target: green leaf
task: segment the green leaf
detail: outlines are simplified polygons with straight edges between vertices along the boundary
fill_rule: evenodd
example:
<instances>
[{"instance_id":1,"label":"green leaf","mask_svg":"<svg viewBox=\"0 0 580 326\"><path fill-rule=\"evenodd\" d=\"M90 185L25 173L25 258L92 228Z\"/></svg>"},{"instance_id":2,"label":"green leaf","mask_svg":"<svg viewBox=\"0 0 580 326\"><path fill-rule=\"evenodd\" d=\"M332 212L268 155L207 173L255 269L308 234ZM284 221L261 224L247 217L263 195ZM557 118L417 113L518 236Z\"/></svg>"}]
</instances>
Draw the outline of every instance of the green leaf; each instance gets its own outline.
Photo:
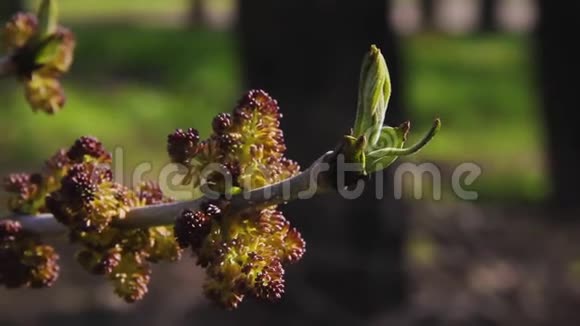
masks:
<instances>
[{"instance_id":1,"label":"green leaf","mask_svg":"<svg viewBox=\"0 0 580 326\"><path fill-rule=\"evenodd\" d=\"M439 131L441 127L441 123L440 119L435 119L432 127L420 141L409 147L404 148L403 146L408 132L410 128L410 124L407 122L403 124L398 128L386 127L382 129L380 140L376 145L369 147L369 151L366 153L369 163L369 172L377 171L384 168L393 163L398 156L404 156L416 153L427 145Z\"/></svg>"},{"instance_id":2,"label":"green leaf","mask_svg":"<svg viewBox=\"0 0 580 326\"><path fill-rule=\"evenodd\" d=\"M55 37L51 37L44 42L43 43L37 53L35 59L35 63L39 65L43 65L52 62L54 62L59 53L59 48L61 44L61 40Z\"/></svg>"}]
</instances>

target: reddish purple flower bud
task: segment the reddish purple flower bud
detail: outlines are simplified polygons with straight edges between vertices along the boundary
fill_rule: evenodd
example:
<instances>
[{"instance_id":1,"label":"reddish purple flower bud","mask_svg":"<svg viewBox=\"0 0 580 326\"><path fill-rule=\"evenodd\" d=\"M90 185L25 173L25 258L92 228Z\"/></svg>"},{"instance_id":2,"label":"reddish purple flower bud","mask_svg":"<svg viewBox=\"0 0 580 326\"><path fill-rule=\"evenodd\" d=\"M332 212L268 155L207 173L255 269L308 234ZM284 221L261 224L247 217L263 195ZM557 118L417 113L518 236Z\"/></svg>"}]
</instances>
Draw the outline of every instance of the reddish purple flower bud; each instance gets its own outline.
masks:
<instances>
[{"instance_id":1,"label":"reddish purple flower bud","mask_svg":"<svg viewBox=\"0 0 580 326\"><path fill-rule=\"evenodd\" d=\"M286 254L284 258L287 261L292 263L297 261L301 259L304 254L306 250L306 242L302 237L299 231L295 228L291 228L288 232L284 240L285 246L285 250L284 250Z\"/></svg>"},{"instance_id":2,"label":"reddish purple flower bud","mask_svg":"<svg viewBox=\"0 0 580 326\"><path fill-rule=\"evenodd\" d=\"M222 213L220 208L216 205L212 203L205 203L201 205L201 209L208 218L213 219L218 219L220 218Z\"/></svg>"},{"instance_id":3,"label":"reddish purple flower bud","mask_svg":"<svg viewBox=\"0 0 580 326\"><path fill-rule=\"evenodd\" d=\"M269 234L282 231L289 223L280 211L269 209L265 209L261 211L259 216L258 223L262 232Z\"/></svg>"},{"instance_id":4,"label":"reddish purple flower bud","mask_svg":"<svg viewBox=\"0 0 580 326\"><path fill-rule=\"evenodd\" d=\"M33 207L39 208L42 204L41 192L41 188L43 185L43 179L41 175L37 174L30 174L18 173L16 174L12 174L5 178L3 187L10 195L8 199L8 207L12 212L23 213L36 213L39 211Z\"/></svg>"},{"instance_id":5,"label":"reddish purple flower bud","mask_svg":"<svg viewBox=\"0 0 580 326\"><path fill-rule=\"evenodd\" d=\"M120 247L114 247L107 250L102 253L94 250L86 249L80 251L77 255L77 261L88 271L94 274L99 275L106 275L112 273L113 269L118 266L122 258L121 251Z\"/></svg>"},{"instance_id":6,"label":"reddish purple flower bud","mask_svg":"<svg viewBox=\"0 0 580 326\"><path fill-rule=\"evenodd\" d=\"M231 162L227 162L222 165L227 169L227 170L231 176L233 183L234 186L238 185L238 179L241 173L241 170L239 162L235 161Z\"/></svg>"},{"instance_id":7,"label":"reddish purple flower bud","mask_svg":"<svg viewBox=\"0 0 580 326\"><path fill-rule=\"evenodd\" d=\"M97 138L89 136L83 136L78 139L75 142L70 148L67 153L67 157L73 162L77 163L81 163L86 155L87 156L97 159L102 162L107 163L111 162L111 154L108 152L106 150L102 144Z\"/></svg>"},{"instance_id":8,"label":"reddish purple flower bud","mask_svg":"<svg viewBox=\"0 0 580 326\"><path fill-rule=\"evenodd\" d=\"M274 260L268 265L264 267L262 271L256 276L254 288L255 294L257 297L273 301L279 300L284 292L284 270L281 264L278 260Z\"/></svg>"},{"instance_id":9,"label":"reddish purple flower bud","mask_svg":"<svg viewBox=\"0 0 580 326\"><path fill-rule=\"evenodd\" d=\"M26 260L29 265L30 271L30 282L29 286L32 288L43 288L52 286L58 277L60 268L57 262L59 258L53 247L45 245L37 246L32 250L32 256L27 257Z\"/></svg>"},{"instance_id":10,"label":"reddish purple flower bud","mask_svg":"<svg viewBox=\"0 0 580 326\"><path fill-rule=\"evenodd\" d=\"M22 173L9 174L10 175L4 179L4 184L3 186L5 191L12 193L18 194L23 197L26 198L29 191L30 185L30 174Z\"/></svg>"},{"instance_id":11,"label":"reddish purple flower bud","mask_svg":"<svg viewBox=\"0 0 580 326\"><path fill-rule=\"evenodd\" d=\"M275 127L279 127L279 120L282 116L279 110L277 101L272 98L264 90L250 90L238 103L238 104L234 111L234 116L239 123L242 120L248 120L252 113L252 111L258 112L262 115L270 117L275 123Z\"/></svg>"},{"instance_id":12,"label":"reddish purple flower bud","mask_svg":"<svg viewBox=\"0 0 580 326\"><path fill-rule=\"evenodd\" d=\"M16 236L21 232L22 228L19 222L11 220L0 220L0 243L4 242L5 241L14 241Z\"/></svg>"},{"instance_id":13,"label":"reddish purple flower bud","mask_svg":"<svg viewBox=\"0 0 580 326\"><path fill-rule=\"evenodd\" d=\"M168 136L167 145L167 150L172 162L176 163L187 164L191 158L195 156L199 151L200 148L199 143L199 135L198 131L190 127L187 131L181 130L183 129L178 129Z\"/></svg>"},{"instance_id":14,"label":"reddish purple flower bud","mask_svg":"<svg viewBox=\"0 0 580 326\"><path fill-rule=\"evenodd\" d=\"M151 205L171 202L172 200L164 195L160 187L157 183L150 181L146 181L137 187L136 191L140 202L144 205Z\"/></svg>"},{"instance_id":15,"label":"reddish purple flower bud","mask_svg":"<svg viewBox=\"0 0 580 326\"><path fill-rule=\"evenodd\" d=\"M231 115L227 113L220 113L214 118L212 123L213 131L217 134L222 134L226 132L232 127L233 123Z\"/></svg>"},{"instance_id":16,"label":"reddish purple flower bud","mask_svg":"<svg viewBox=\"0 0 580 326\"><path fill-rule=\"evenodd\" d=\"M61 181L61 189L60 191L70 202L81 203L89 202L93 200L98 189L99 181L107 179L101 174L95 176L91 175L92 172L86 166L81 164L78 164L71 167L68 173Z\"/></svg>"},{"instance_id":17,"label":"reddish purple flower bud","mask_svg":"<svg viewBox=\"0 0 580 326\"><path fill-rule=\"evenodd\" d=\"M198 211L194 212L190 210L184 210L179 218L177 218L174 227L174 233L177 241L181 248L186 248L191 246L194 251L199 249L210 230L211 224L211 219L202 211Z\"/></svg>"},{"instance_id":18,"label":"reddish purple flower bud","mask_svg":"<svg viewBox=\"0 0 580 326\"><path fill-rule=\"evenodd\" d=\"M223 153L233 153L236 149L239 144L243 136L238 133L226 133L224 134L220 134L216 136L217 141L219 145L219 147Z\"/></svg>"},{"instance_id":19,"label":"reddish purple flower bud","mask_svg":"<svg viewBox=\"0 0 580 326\"><path fill-rule=\"evenodd\" d=\"M67 150L61 149L45 162L45 169L47 174L57 173L62 170L66 167L71 164L70 160L67 154Z\"/></svg>"},{"instance_id":20,"label":"reddish purple flower bud","mask_svg":"<svg viewBox=\"0 0 580 326\"><path fill-rule=\"evenodd\" d=\"M121 185L112 182L112 174L109 167L96 161L89 161L73 165L62 179L60 189L49 194L45 200L47 209L53 214L58 221L74 229L86 231L94 230L100 232L116 218L123 218L126 212L133 203L133 193Z\"/></svg>"},{"instance_id":21,"label":"reddish purple flower bud","mask_svg":"<svg viewBox=\"0 0 580 326\"><path fill-rule=\"evenodd\" d=\"M148 284L150 280L151 270L150 266L143 258L141 253L130 253L122 256L120 263L112 271L109 276L115 287L115 293L129 303L141 300L148 291Z\"/></svg>"}]
</instances>

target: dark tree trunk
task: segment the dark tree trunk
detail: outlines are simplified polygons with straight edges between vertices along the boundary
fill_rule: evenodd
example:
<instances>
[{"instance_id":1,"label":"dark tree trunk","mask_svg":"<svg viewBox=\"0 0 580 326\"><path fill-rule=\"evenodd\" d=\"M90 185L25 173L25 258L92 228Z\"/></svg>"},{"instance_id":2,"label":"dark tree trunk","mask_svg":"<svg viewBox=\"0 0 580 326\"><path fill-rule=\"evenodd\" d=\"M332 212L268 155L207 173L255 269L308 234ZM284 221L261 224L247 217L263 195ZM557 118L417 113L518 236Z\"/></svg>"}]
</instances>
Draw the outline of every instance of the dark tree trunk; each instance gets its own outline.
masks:
<instances>
[{"instance_id":1,"label":"dark tree trunk","mask_svg":"<svg viewBox=\"0 0 580 326\"><path fill-rule=\"evenodd\" d=\"M340 138L354 123L359 72L362 57L373 42L381 48L388 62L394 85L394 93L388 115L390 122L401 123L401 84L399 44L387 22L387 5L385 0L350 1L328 0L301 0L283 1L261 0L241 0L240 5L240 34L244 81L247 88L263 88L278 100L284 114L282 123L287 141L289 157L297 160L304 166L335 145ZM308 243L308 253L302 263L293 268L300 268L301 277L291 277L300 271L292 268L289 274L288 293L281 306L294 311L286 320L318 320L324 324L332 320L342 324L358 324L360 318L391 309L405 301L406 285L402 253L406 230L403 205L391 199L376 200L374 182L370 182L363 197L352 201L335 196L294 203L285 208L291 220L301 228ZM387 180L383 185L388 198L392 198L392 183Z\"/></svg>"},{"instance_id":2,"label":"dark tree trunk","mask_svg":"<svg viewBox=\"0 0 580 326\"><path fill-rule=\"evenodd\" d=\"M206 0L191 0L189 16L188 22L189 26L196 27L202 27L207 25L207 5Z\"/></svg>"},{"instance_id":3,"label":"dark tree trunk","mask_svg":"<svg viewBox=\"0 0 580 326\"><path fill-rule=\"evenodd\" d=\"M2 24L7 20L15 13L22 10L23 8L23 4L21 0L1 0L0 3L0 23Z\"/></svg>"},{"instance_id":4,"label":"dark tree trunk","mask_svg":"<svg viewBox=\"0 0 580 326\"><path fill-rule=\"evenodd\" d=\"M579 107L578 76L580 76L580 66L577 61L580 56L580 49L575 42L576 37L574 33L580 29L580 21L576 15L580 10L580 2L574 1L563 2L551 1L538 1L540 12L540 21L537 34L538 38L537 42L540 68L540 82L543 98L543 110L547 131L547 142L554 199L561 207L578 206L578 188L580 184L580 136L579 132L580 120L576 111Z\"/></svg>"},{"instance_id":5,"label":"dark tree trunk","mask_svg":"<svg viewBox=\"0 0 580 326\"><path fill-rule=\"evenodd\" d=\"M435 0L421 0L420 2L421 6L422 18L422 26L426 29L433 29L435 25L436 17L436 9L437 1Z\"/></svg>"},{"instance_id":6,"label":"dark tree trunk","mask_svg":"<svg viewBox=\"0 0 580 326\"><path fill-rule=\"evenodd\" d=\"M496 27L496 0L480 0L480 30L486 32L494 31Z\"/></svg>"}]
</instances>

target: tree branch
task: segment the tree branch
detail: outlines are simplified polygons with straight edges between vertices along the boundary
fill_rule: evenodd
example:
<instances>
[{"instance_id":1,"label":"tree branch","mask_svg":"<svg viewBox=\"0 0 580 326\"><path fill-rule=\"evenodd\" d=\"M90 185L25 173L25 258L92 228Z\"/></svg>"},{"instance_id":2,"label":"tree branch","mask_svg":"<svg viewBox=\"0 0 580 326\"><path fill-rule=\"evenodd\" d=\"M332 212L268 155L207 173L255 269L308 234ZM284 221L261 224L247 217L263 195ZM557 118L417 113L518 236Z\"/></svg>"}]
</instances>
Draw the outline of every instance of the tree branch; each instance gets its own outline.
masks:
<instances>
[{"instance_id":1,"label":"tree branch","mask_svg":"<svg viewBox=\"0 0 580 326\"><path fill-rule=\"evenodd\" d=\"M0 58L0 78L5 77L13 73L14 68L12 62L12 61L10 56L3 56L1 57Z\"/></svg>"},{"instance_id":2,"label":"tree branch","mask_svg":"<svg viewBox=\"0 0 580 326\"><path fill-rule=\"evenodd\" d=\"M331 174L329 170L330 165L336 158L336 153L331 151L323 155L308 168L297 175L275 184L230 196L230 205L228 209L238 211L254 206L263 205L274 205L298 199L308 199L316 195L332 189ZM197 199L140 207L130 210L124 218L114 222L114 226L122 228L142 228L172 224L178 216L184 209L197 210L206 201L216 199L218 193L206 195ZM40 235L55 235L66 233L67 227L56 220L52 214L40 214L38 215L15 215L8 218L21 222L24 231Z\"/></svg>"}]
</instances>

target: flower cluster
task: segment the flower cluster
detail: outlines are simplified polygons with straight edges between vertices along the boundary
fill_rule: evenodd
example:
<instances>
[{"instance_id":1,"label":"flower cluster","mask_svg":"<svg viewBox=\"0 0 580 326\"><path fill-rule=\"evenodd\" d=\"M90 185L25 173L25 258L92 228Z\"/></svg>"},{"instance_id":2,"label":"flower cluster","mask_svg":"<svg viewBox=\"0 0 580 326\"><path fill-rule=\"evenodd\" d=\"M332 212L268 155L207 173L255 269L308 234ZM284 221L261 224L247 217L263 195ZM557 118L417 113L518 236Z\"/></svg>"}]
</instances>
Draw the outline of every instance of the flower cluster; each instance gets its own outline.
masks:
<instances>
[{"instance_id":1,"label":"flower cluster","mask_svg":"<svg viewBox=\"0 0 580 326\"><path fill-rule=\"evenodd\" d=\"M174 238L172 228L163 226L138 229L122 229L109 225L98 231L83 228L71 230L71 241L83 244L83 248L77 255L77 259L86 270L94 274L107 276L112 281L117 294L129 303L142 299L147 292L147 286L150 279L151 269L150 264L162 261L175 261L181 258L181 250L177 245ZM134 190L126 190L120 193L124 198L116 197L114 201L125 201L129 198L132 207L170 202L168 198L164 197L156 184L148 182L142 184ZM122 218L118 215L112 219Z\"/></svg>"},{"instance_id":2,"label":"flower cluster","mask_svg":"<svg viewBox=\"0 0 580 326\"><path fill-rule=\"evenodd\" d=\"M205 294L215 302L227 308L235 308L246 295L269 300L279 299L284 291L284 273L283 264L300 260L305 250L305 243L300 234L274 206L256 207L239 212L230 209L227 201L212 203L207 203L198 211L185 210L176 221L174 231L181 248L189 247L197 257L197 263L206 269L207 279L204 286ZM234 189L251 190L284 180L298 173L299 167L296 163L284 157L285 147L283 133L279 127L281 115L276 101L262 90L254 90L247 93L239 102L232 114L222 113L215 117L212 124L213 132L208 139L200 141L198 133L193 129L176 131L168 136L168 153L173 162L184 164L190 170L186 182L191 181L194 187L208 186L223 193L233 193Z\"/></svg>"},{"instance_id":3,"label":"flower cluster","mask_svg":"<svg viewBox=\"0 0 580 326\"><path fill-rule=\"evenodd\" d=\"M247 294L261 299L274 300L280 299L284 291L284 273L283 264L299 261L305 250L305 243L298 231L290 225L281 212L274 208L252 209L230 215L226 207L223 211L213 204L207 204L201 210L194 212L186 209L176 221L175 234L181 247L190 247L197 258L197 263L206 269L208 277L203 290L210 299L227 308L235 308Z\"/></svg>"},{"instance_id":4,"label":"flower cluster","mask_svg":"<svg viewBox=\"0 0 580 326\"><path fill-rule=\"evenodd\" d=\"M40 110L51 114L60 110L65 105L65 95L59 79L68 71L72 63L75 44L75 38L71 31L57 24L55 1L44 0L38 14L24 13L17 13L5 24L2 34L4 47L8 52L10 70L24 83L26 98L34 111Z\"/></svg>"},{"instance_id":5,"label":"flower cluster","mask_svg":"<svg viewBox=\"0 0 580 326\"><path fill-rule=\"evenodd\" d=\"M58 150L55 154L46 161L41 172L37 173L18 173L12 174L4 179L4 190L9 194L8 203L8 208L13 212L19 214L35 214L48 212L45 199L51 193L61 188L61 181L69 174L69 170L74 166L81 163L85 160L104 164L110 162L111 156L105 150L97 139L84 136L75 141L71 148Z\"/></svg>"},{"instance_id":6,"label":"flower cluster","mask_svg":"<svg viewBox=\"0 0 580 326\"><path fill-rule=\"evenodd\" d=\"M59 268L57 264L58 256L52 247L46 245L40 244L32 238L24 234L23 230L18 222L9 220L2 220L0 223L0 284L8 288L24 287L39 288L51 286L58 276Z\"/></svg>"},{"instance_id":7,"label":"flower cluster","mask_svg":"<svg viewBox=\"0 0 580 326\"><path fill-rule=\"evenodd\" d=\"M208 139L201 141L197 131L191 128L186 131L179 129L168 136L168 153L173 162L185 165L190 171L186 181L193 180L194 187L204 182L214 183L218 189L231 186L249 190L259 188L285 179L298 173L299 167L297 163L284 157L286 148L280 124L281 115L277 102L262 90L251 90L241 99L232 114L224 113L218 114L212 122L213 132ZM228 181L232 184L223 184Z\"/></svg>"},{"instance_id":8,"label":"flower cluster","mask_svg":"<svg viewBox=\"0 0 580 326\"><path fill-rule=\"evenodd\" d=\"M149 263L163 261L174 261L180 258L181 250L177 244L171 227L163 226L139 229L122 229L114 226L114 222L124 218L131 208L169 202L169 198L164 197L158 185L147 181L133 190L113 181L110 165L111 156L97 139L90 137L81 137L68 149L59 151L46 162L42 173L29 175L17 174L8 177L4 187L10 193L9 204L14 212L26 213L51 212L59 222L68 227L71 241L80 244L82 248L77 255L77 259L82 266L91 273L104 275L113 283L116 293L128 302L139 300L145 295L151 272Z\"/></svg>"}]
</instances>

